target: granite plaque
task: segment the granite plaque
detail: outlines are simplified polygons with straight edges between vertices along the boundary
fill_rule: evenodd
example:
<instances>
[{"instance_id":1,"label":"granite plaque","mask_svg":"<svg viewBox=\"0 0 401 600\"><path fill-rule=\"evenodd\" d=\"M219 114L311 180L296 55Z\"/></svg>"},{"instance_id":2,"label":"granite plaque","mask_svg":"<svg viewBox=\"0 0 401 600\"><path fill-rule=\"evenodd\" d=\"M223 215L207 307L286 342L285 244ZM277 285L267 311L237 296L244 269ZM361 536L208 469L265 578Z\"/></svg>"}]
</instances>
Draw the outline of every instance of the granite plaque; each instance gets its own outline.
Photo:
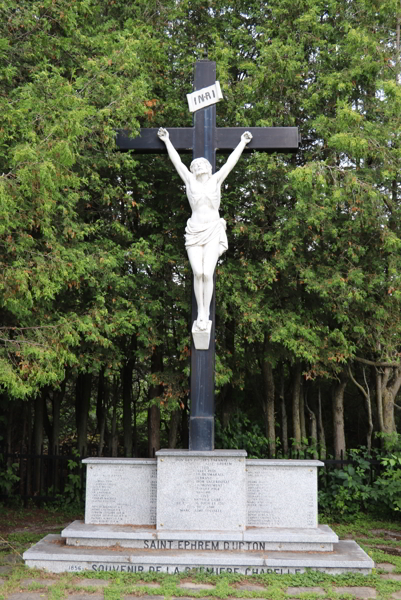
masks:
<instances>
[{"instance_id":1,"label":"granite plaque","mask_svg":"<svg viewBox=\"0 0 401 600\"><path fill-rule=\"evenodd\" d=\"M246 481L245 462L246 452L239 450L220 450L204 452L181 450L162 450L156 453L158 462L157 473L157 530L211 530L224 531L229 530L244 531L246 523Z\"/></svg>"},{"instance_id":2,"label":"granite plaque","mask_svg":"<svg viewBox=\"0 0 401 600\"><path fill-rule=\"evenodd\" d=\"M85 515L85 523L95 524L138 525L154 525L156 521L156 459L127 459L88 458L83 461L87 466L86 500Z\"/></svg>"},{"instance_id":3,"label":"granite plaque","mask_svg":"<svg viewBox=\"0 0 401 600\"><path fill-rule=\"evenodd\" d=\"M247 526L263 528L278 527L317 528L317 467L324 465L319 461L291 460L246 460L248 483L247 512Z\"/></svg>"}]
</instances>

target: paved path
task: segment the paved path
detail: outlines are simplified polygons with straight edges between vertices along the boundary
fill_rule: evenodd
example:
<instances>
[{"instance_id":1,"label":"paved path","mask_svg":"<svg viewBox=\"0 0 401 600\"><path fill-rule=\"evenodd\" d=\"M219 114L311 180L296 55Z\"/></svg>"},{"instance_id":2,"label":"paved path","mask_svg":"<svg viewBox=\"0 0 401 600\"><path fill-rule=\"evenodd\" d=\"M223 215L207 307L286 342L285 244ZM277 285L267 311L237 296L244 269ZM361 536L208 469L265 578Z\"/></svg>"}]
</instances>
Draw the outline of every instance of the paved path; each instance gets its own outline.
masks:
<instances>
[{"instance_id":1,"label":"paved path","mask_svg":"<svg viewBox=\"0 0 401 600\"><path fill-rule=\"evenodd\" d=\"M55 590L55 594L52 593L52 586L57 586L59 581L50 575L25 578L19 581L18 587L7 593L7 585L8 577L12 575L13 567L9 566L0 567L0 597L3 596L4 600L50 600L54 598L63 598L63 590ZM68 585L64 597L69 600L108 600L109 594L103 594L112 584L111 580L84 578L74 578ZM122 600L164 600L165 596L156 594L161 587L159 583L136 583L129 587L131 593L121 596ZM244 591L244 599L252 594L252 600L265 600L268 595L268 587L257 583L245 582L247 583L232 583L230 587L237 598L241 598L240 592ZM377 598L377 593L374 588L367 586L335 586L332 590L341 597L348 593L356 600L368 600ZM212 593L216 588L214 584L198 583L187 581L177 585L177 590L188 593L195 592L198 600L212 600L213 596L201 598L202 592ZM322 587L288 587L283 590L293 600L299 600L303 594L313 593L315 598L331 599ZM376 565L386 572L380 575L381 579L401 583L401 575L392 573L395 567L387 563ZM174 600L194 600L194 596L190 597L172 595L167 598ZM389 595L392 600L401 600L401 589ZM256 597L260 592L260 599ZM231 595L227 590L227 596Z\"/></svg>"}]
</instances>

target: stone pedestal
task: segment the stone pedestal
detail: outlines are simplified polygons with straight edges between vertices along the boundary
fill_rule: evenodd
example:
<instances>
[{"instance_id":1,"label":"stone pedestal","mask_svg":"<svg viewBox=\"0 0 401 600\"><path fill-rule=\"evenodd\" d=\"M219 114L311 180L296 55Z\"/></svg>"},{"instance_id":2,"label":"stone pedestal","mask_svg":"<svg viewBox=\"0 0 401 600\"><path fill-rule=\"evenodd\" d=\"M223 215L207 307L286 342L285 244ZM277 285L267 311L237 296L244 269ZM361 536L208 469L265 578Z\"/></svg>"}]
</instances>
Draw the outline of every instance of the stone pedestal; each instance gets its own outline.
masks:
<instances>
[{"instance_id":1,"label":"stone pedestal","mask_svg":"<svg viewBox=\"0 0 401 600\"><path fill-rule=\"evenodd\" d=\"M195 348L198 350L209 350L211 332L212 326L212 321L208 320L206 330L200 330L197 325L195 320L192 327L192 334Z\"/></svg>"},{"instance_id":2,"label":"stone pedestal","mask_svg":"<svg viewBox=\"0 0 401 600\"><path fill-rule=\"evenodd\" d=\"M24 554L25 564L55 572L90 570L94 571L151 572L179 573L194 570L216 573L230 572L247 575L266 573L300 573L310 569L336 574L350 571L369 574L375 564L354 541L339 542L337 535L327 526L317 524L317 469L324 463L304 460L246 460L246 451L222 450L203 452L176 450L162 450L157 453L157 460L125 459L86 459L87 481L85 522L73 522L58 536L48 536Z\"/></svg>"}]
</instances>

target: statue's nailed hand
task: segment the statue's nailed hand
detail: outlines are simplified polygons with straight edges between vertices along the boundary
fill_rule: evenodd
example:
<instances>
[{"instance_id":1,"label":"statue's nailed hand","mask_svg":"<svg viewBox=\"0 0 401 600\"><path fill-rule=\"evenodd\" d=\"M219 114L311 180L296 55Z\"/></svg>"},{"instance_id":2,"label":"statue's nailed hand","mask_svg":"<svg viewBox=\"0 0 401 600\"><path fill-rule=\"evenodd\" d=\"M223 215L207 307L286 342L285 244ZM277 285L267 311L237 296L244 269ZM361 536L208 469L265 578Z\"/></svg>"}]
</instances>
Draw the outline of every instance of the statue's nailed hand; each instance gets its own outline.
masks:
<instances>
[{"instance_id":1,"label":"statue's nailed hand","mask_svg":"<svg viewBox=\"0 0 401 600\"><path fill-rule=\"evenodd\" d=\"M158 131L158 137L164 142L169 139L169 134L167 130L161 127L160 127Z\"/></svg>"},{"instance_id":2,"label":"statue's nailed hand","mask_svg":"<svg viewBox=\"0 0 401 600\"><path fill-rule=\"evenodd\" d=\"M248 131L247 131L243 133L241 137L241 141L242 141L246 144L247 144L251 141L253 137L251 133Z\"/></svg>"}]
</instances>

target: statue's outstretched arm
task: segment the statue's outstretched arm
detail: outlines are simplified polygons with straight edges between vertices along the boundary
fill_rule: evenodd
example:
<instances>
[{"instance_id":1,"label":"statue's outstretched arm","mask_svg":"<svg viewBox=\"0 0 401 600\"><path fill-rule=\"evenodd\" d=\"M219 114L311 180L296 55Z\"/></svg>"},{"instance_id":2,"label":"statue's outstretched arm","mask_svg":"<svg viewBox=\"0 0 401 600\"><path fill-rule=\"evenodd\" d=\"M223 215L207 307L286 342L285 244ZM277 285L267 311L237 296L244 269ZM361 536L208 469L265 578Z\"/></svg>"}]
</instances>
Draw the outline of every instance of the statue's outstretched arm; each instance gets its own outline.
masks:
<instances>
[{"instance_id":1,"label":"statue's outstretched arm","mask_svg":"<svg viewBox=\"0 0 401 600\"><path fill-rule=\"evenodd\" d=\"M228 158L226 162L216 174L212 177L215 177L219 183L222 183L234 167L238 161L246 145L250 142L253 137L251 133L247 131L242 134L240 142Z\"/></svg>"},{"instance_id":2,"label":"statue's outstretched arm","mask_svg":"<svg viewBox=\"0 0 401 600\"><path fill-rule=\"evenodd\" d=\"M159 128L158 137L165 143L168 154L170 159L184 183L187 184L188 181L191 175L190 172L184 163L183 164L178 153L172 144L169 138L169 134L167 130L163 128Z\"/></svg>"}]
</instances>

